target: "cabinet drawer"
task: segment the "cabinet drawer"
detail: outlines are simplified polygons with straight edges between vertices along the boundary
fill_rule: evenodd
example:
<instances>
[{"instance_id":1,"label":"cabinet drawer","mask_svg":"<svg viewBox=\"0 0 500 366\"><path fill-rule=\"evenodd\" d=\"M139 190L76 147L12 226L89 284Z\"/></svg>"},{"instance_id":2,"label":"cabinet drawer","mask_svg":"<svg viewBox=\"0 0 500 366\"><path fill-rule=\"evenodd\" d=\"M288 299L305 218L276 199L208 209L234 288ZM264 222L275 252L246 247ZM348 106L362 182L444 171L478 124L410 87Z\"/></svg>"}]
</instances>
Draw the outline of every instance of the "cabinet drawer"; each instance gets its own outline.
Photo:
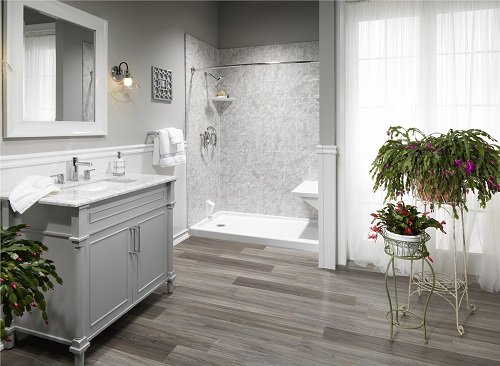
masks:
<instances>
[{"instance_id":1,"label":"cabinet drawer","mask_svg":"<svg viewBox=\"0 0 500 366\"><path fill-rule=\"evenodd\" d=\"M95 233L109 227L149 212L158 208L166 206L167 202L167 189L166 185L161 185L119 196L90 206L89 213L89 223L90 233Z\"/></svg>"}]
</instances>

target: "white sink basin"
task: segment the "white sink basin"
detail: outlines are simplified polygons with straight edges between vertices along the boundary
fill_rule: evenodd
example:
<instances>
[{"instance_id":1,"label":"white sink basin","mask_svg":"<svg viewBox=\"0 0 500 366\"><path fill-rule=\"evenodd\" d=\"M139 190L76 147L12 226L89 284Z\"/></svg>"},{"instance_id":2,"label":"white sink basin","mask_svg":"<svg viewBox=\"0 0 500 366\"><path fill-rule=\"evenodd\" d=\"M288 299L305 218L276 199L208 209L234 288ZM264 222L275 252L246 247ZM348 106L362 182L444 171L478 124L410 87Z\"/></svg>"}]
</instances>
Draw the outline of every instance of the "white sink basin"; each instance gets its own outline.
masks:
<instances>
[{"instance_id":1,"label":"white sink basin","mask_svg":"<svg viewBox=\"0 0 500 366\"><path fill-rule=\"evenodd\" d=\"M106 179L98 181L87 183L66 188L68 190L70 189L74 191L91 192L96 192L108 190L111 190L118 187L123 187L123 185L135 182L137 181L133 179L119 178L109 178L111 179Z\"/></svg>"}]
</instances>

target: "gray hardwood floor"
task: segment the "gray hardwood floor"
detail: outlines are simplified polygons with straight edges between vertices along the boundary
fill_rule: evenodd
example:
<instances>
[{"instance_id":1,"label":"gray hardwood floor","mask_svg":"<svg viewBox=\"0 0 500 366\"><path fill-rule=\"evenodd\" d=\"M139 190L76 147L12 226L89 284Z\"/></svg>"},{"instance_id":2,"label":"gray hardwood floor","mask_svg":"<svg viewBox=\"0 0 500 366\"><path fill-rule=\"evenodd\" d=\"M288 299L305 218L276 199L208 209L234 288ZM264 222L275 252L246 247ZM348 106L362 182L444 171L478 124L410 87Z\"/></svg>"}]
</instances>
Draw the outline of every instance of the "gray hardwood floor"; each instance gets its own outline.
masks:
<instances>
[{"instance_id":1,"label":"gray hardwood floor","mask_svg":"<svg viewBox=\"0 0 500 366\"><path fill-rule=\"evenodd\" d=\"M209 366L242 365L256 366L361 365L500 365L500 295L472 289L471 296L479 310L473 315L462 312L466 334L461 338L454 327L454 312L448 304L436 296L431 301L428 316L429 344L424 344L421 330L397 329L395 343L388 342L389 326L385 318L388 308L383 275L361 271L346 270L330 271L318 269L316 255L308 252L196 238L191 238L175 247L176 287L173 295L153 294L93 340L87 354L87 365L125 366L130 365L186 365ZM66 346L32 337L24 337L14 349L1 352L1 365L24 366L72 365L72 358Z\"/></svg>"}]
</instances>

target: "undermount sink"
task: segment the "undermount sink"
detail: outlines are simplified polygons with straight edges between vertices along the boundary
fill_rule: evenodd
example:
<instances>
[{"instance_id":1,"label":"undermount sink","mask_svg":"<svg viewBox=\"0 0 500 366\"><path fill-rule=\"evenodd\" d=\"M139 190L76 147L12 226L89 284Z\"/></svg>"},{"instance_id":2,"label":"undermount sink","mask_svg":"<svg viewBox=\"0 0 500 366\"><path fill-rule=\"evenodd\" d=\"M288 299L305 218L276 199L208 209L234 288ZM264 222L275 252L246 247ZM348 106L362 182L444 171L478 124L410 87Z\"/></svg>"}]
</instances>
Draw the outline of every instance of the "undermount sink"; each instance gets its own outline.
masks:
<instances>
[{"instance_id":1,"label":"undermount sink","mask_svg":"<svg viewBox=\"0 0 500 366\"><path fill-rule=\"evenodd\" d=\"M133 179L119 178L111 178L98 181L86 183L66 188L66 189L70 189L76 191L91 192L95 192L102 191L115 188L131 183L135 182L137 181Z\"/></svg>"}]
</instances>

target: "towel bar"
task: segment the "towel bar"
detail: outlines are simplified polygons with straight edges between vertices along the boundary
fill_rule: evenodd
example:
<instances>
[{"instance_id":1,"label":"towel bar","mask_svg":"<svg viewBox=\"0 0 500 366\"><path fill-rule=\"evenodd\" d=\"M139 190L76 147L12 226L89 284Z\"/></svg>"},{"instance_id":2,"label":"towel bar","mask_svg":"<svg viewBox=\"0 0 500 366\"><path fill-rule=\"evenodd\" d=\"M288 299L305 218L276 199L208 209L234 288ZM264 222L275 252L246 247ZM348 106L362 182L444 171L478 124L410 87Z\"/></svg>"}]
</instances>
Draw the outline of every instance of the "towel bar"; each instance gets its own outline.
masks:
<instances>
[{"instance_id":1,"label":"towel bar","mask_svg":"<svg viewBox=\"0 0 500 366\"><path fill-rule=\"evenodd\" d=\"M158 132L156 131L148 131L147 134L147 138L151 136L152 137L158 136ZM184 140L184 145L186 148L187 144L187 140Z\"/></svg>"}]
</instances>

